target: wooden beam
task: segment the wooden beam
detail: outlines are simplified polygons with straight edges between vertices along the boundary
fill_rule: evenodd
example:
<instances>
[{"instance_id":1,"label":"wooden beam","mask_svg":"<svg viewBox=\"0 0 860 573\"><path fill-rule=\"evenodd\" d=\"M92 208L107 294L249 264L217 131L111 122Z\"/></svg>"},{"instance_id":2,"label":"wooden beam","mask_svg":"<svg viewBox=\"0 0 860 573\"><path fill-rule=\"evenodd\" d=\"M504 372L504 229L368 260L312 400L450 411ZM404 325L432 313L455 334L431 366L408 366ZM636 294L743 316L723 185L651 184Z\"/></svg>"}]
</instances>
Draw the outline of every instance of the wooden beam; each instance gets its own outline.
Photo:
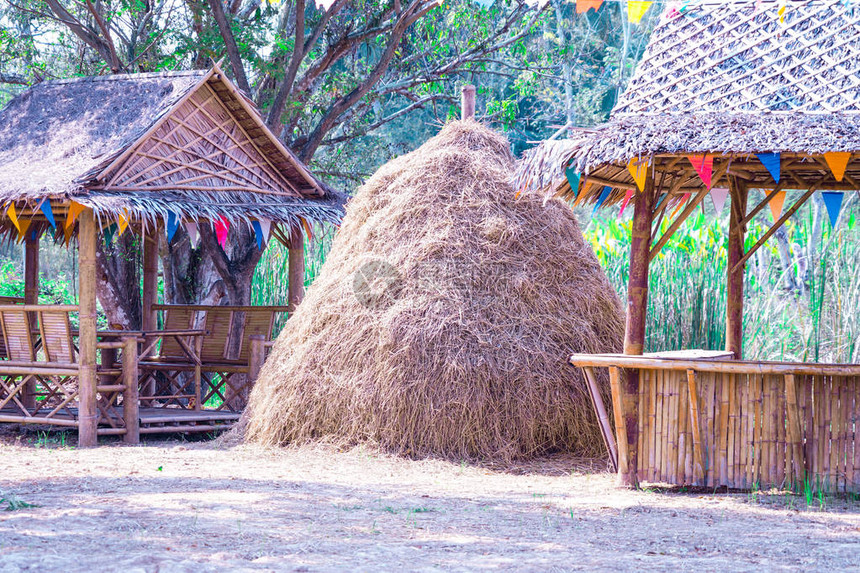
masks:
<instances>
[{"instance_id":1,"label":"wooden beam","mask_svg":"<svg viewBox=\"0 0 860 573\"><path fill-rule=\"evenodd\" d=\"M615 424L617 444L617 458L616 465L619 478L624 484L624 478L629 472L629 442L627 434L623 400L622 396L623 392L621 380L621 374L619 368L609 367L610 385L610 389L612 397L613 409L613 416Z\"/></svg>"},{"instance_id":2,"label":"wooden beam","mask_svg":"<svg viewBox=\"0 0 860 573\"><path fill-rule=\"evenodd\" d=\"M79 388L78 447L92 447L97 445L97 427L98 421L97 398L96 347L97 340L96 307L96 247L98 230L93 211L86 208L78 217L79 265L79 360L80 365Z\"/></svg>"},{"instance_id":3,"label":"wooden beam","mask_svg":"<svg viewBox=\"0 0 860 573\"><path fill-rule=\"evenodd\" d=\"M33 237L33 233L28 230L25 240L24 269L25 280L24 301L26 305L38 305L39 283L39 239ZM30 378L26 383L23 392L23 403L26 408L35 408L36 404L36 382L34 378ZM35 314L29 312L30 327L34 330L38 327L35 320Z\"/></svg>"},{"instance_id":4,"label":"wooden beam","mask_svg":"<svg viewBox=\"0 0 860 573\"><path fill-rule=\"evenodd\" d=\"M731 213L727 249L728 267L727 278L726 330L725 349L734 354L735 359L742 359L743 281L743 255L745 232L744 227L741 222L746 212L748 191L745 186L734 177L730 177Z\"/></svg>"},{"instance_id":5,"label":"wooden beam","mask_svg":"<svg viewBox=\"0 0 860 573\"><path fill-rule=\"evenodd\" d=\"M138 339L134 336L127 336L122 339L123 346L122 357L123 385L123 417L125 426L124 443L138 444L140 434L138 376Z\"/></svg>"},{"instance_id":6,"label":"wooden beam","mask_svg":"<svg viewBox=\"0 0 860 573\"><path fill-rule=\"evenodd\" d=\"M304 295L304 239L302 230L300 225L295 225L291 228L290 241L290 245L288 251L288 298L289 316L291 317L296 308L302 302Z\"/></svg>"},{"instance_id":7,"label":"wooden beam","mask_svg":"<svg viewBox=\"0 0 860 573\"><path fill-rule=\"evenodd\" d=\"M735 265L731 267L733 271L740 265L744 264L776 231L809 199L823 182L826 178L822 178L812 185L797 202L776 221L762 237L747 252Z\"/></svg>"},{"instance_id":8,"label":"wooden beam","mask_svg":"<svg viewBox=\"0 0 860 573\"><path fill-rule=\"evenodd\" d=\"M803 451L802 442L802 434L800 416L798 404L796 383L794 374L786 374L784 377L785 387L788 433L792 451L791 455L793 459L795 485L802 487L806 473L806 464Z\"/></svg>"},{"instance_id":9,"label":"wooden beam","mask_svg":"<svg viewBox=\"0 0 860 573\"><path fill-rule=\"evenodd\" d=\"M693 436L693 449L694 453L693 464L693 476L694 482L698 485L704 485L706 477L704 470L704 456L701 436L701 426L699 413L698 398L697 378L695 370L687 369L687 376L691 425L691 429Z\"/></svg>"},{"instance_id":10,"label":"wooden beam","mask_svg":"<svg viewBox=\"0 0 860 573\"><path fill-rule=\"evenodd\" d=\"M662 235L656 245L650 249L649 261L653 261L671 237L683 223L695 210L702 201L709 193L709 189L703 187L695 197L690 201L682 212Z\"/></svg>"}]
</instances>

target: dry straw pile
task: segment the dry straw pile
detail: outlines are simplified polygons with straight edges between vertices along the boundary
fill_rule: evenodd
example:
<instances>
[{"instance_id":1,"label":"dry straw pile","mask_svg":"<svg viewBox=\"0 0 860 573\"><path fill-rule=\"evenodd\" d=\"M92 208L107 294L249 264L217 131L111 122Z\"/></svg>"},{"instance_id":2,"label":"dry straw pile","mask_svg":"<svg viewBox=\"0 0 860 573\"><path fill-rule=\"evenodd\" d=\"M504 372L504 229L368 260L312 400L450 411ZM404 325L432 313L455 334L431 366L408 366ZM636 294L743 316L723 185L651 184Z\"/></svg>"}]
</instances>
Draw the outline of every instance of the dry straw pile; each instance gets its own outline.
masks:
<instances>
[{"instance_id":1,"label":"dry straw pile","mask_svg":"<svg viewBox=\"0 0 860 573\"><path fill-rule=\"evenodd\" d=\"M453 122L416 151L385 164L355 195L320 275L279 338L252 394L245 429L247 439L271 445L327 439L345 443L370 442L401 455L508 461L560 450L586 455L603 455L603 446L582 375L565 361L572 352L618 352L623 334L621 306L567 205L531 196L517 198L510 182L514 166L507 139L472 121Z\"/></svg>"}]
</instances>

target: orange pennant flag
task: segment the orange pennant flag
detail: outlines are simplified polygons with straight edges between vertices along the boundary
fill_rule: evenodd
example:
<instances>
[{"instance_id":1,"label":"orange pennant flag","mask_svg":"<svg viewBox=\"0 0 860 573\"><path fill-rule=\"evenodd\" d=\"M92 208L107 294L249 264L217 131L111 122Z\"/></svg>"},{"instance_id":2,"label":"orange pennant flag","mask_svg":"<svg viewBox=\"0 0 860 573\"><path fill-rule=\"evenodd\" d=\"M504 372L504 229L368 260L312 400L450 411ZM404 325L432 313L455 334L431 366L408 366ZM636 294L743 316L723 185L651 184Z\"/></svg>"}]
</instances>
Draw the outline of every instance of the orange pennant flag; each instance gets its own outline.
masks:
<instances>
[{"instance_id":1,"label":"orange pennant flag","mask_svg":"<svg viewBox=\"0 0 860 573\"><path fill-rule=\"evenodd\" d=\"M20 220L19 223L18 230L19 232L17 240L19 243L24 239L29 228L31 224L31 220L27 219L28 220Z\"/></svg>"},{"instance_id":2,"label":"orange pennant flag","mask_svg":"<svg viewBox=\"0 0 860 573\"><path fill-rule=\"evenodd\" d=\"M652 0L628 0L628 19L630 23L638 24L650 7L653 2Z\"/></svg>"},{"instance_id":3,"label":"orange pennant flag","mask_svg":"<svg viewBox=\"0 0 860 573\"><path fill-rule=\"evenodd\" d=\"M842 182L849 162L851 158L851 153L847 152L828 152L824 154L825 159L835 178L838 182Z\"/></svg>"},{"instance_id":4,"label":"orange pennant flag","mask_svg":"<svg viewBox=\"0 0 860 573\"><path fill-rule=\"evenodd\" d=\"M117 237L121 237L124 232L128 226L129 222L129 217L127 208L118 216L118 232Z\"/></svg>"},{"instance_id":5,"label":"orange pennant flag","mask_svg":"<svg viewBox=\"0 0 860 573\"><path fill-rule=\"evenodd\" d=\"M786 195L786 191L781 191L776 193L770 201L769 204L774 221L778 220L782 213L783 208Z\"/></svg>"},{"instance_id":6,"label":"orange pennant flag","mask_svg":"<svg viewBox=\"0 0 860 573\"><path fill-rule=\"evenodd\" d=\"M579 14L584 13L593 8L596 11L602 4L604 0L576 0L576 13Z\"/></svg>"},{"instance_id":7,"label":"orange pennant flag","mask_svg":"<svg viewBox=\"0 0 860 573\"><path fill-rule=\"evenodd\" d=\"M67 229L73 226L76 219L85 209L85 206L74 201L71 201L66 218L65 223L65 228Z\"/></svg>"},{"instance_id":8,"label":"orange pennant flag","mask_svg":"<svg viewBox=\"0 0 860 573\"><path fill-rule=\"evenodd\" d=\"M7 215L20 234L20 229L21 229L14 203L13 203L8 206Z\"/></svg>"},{"instance_id":9,"label":"orange pennant flag","mask_svg":"<svg viewBox=\"0 0 860 573\"><path fill-rule=\"evenodd\" d=\"M685 193L680 200L678 205L669 218L674 218L677 213L685 206L690 197L690 193Z\"/></svg>"},{"instance_id":10,"label":"orange pennant flag","mask_svg":"<svg viewBox=\"0 0 860 573\"><path fill-rule=\"evenodd\" d=\"M628 168L639 190L644 191L645 184L648 170L647 160L638 160L635 158L631 158L628 164Z\"/></svg>"}]
</instances>

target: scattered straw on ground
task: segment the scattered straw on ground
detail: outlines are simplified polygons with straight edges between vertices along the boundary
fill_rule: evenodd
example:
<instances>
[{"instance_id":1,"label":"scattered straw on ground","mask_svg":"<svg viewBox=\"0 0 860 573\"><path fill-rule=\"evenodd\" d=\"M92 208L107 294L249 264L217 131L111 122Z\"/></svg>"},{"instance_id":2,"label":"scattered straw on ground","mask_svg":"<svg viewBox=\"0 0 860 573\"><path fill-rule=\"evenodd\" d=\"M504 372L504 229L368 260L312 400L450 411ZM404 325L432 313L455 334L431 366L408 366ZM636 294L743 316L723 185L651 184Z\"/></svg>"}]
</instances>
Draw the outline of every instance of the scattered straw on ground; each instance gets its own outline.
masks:
<instances>
[{"instance_id":1,"label":"scattered straw on ground","mask_svg":"<svg viewBox=\"0 0 860 573\"><path fill-rule=\"evenodd\" d=\"M277 342L251 397L247 437L262 444L301 443L321 438L349 444L367 442L404 455L509 461L555 451L601 456L603 446L582 375L565 361L572 352L617 352L624 333L619 302L567 205L533 196L516 197L510 181L514 162L505 138L473 121L453 122L417 150L382 167L356 194L321 272Z\"/></svg>"},{"instance_id":2,"label":"scattered straw on ground","mask_svg":"<svg viewBox=\"0 0 860 573\"><path fill-rule=\"evenodd\" d=\"M0 512L0 572L29 570L74 572L115 571L163 572L400 570L405 571L469 571L489 569L528 571L604 570L623 571L662 570L737 571L787 570L832 571L860 569L860 505L840 499L826 499L824 511L796 496L735 494L674 494L616 489L614 476L601 471L602 463L560 459L530 462L525 474L504 473L473 465L431 460L408 460L360 448L344 452L321 446L267 449L251 445L222 450L213 445L154 442L142 447L110 446L92 450L0 445L0 496L39 506Z\"/></svg>"}]
</instances>

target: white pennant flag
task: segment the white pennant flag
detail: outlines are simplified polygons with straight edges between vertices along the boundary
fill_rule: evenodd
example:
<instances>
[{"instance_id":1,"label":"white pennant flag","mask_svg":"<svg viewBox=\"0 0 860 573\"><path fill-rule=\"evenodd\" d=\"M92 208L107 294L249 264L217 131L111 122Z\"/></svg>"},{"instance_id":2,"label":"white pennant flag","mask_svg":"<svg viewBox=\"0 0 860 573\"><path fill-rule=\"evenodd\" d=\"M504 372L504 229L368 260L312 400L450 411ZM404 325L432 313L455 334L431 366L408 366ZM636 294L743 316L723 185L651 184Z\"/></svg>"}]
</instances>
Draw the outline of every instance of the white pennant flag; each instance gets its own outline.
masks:
<instances>
[{"instance_id":1,"label":"white pennant flag","mask_svg":"<svg viewBox=\"0 0 860 573\"><path fill-rule=\"evenodd\" d=\"M717 215L719 215L722 211L727 199L729 191L727 188L712 188L710 191L710 196L713 202L714 207Z\"/></svg>"},{"instance_id":2,"label":"white pennant flag","mask_svg":"<svg viewBox=\"0 0 860 573\"><path fill-rule=\"evenodd\" d=\"M258 219L259 224L262 232L263 244L267 244L269 239L271 227L271 220L265 219Z\"/></svg>"},{"instance_id":3,"label":"white pennant flag","mask_svg":"<svg viewBox=\"0 0 860 573\"><path fill-rule=\"evenodd\" d=\"M189 239L192 248L196 248L199 242L199 238L198 225L196 222L186 222L185 226Z\"/></svg>"}]
</instances>

